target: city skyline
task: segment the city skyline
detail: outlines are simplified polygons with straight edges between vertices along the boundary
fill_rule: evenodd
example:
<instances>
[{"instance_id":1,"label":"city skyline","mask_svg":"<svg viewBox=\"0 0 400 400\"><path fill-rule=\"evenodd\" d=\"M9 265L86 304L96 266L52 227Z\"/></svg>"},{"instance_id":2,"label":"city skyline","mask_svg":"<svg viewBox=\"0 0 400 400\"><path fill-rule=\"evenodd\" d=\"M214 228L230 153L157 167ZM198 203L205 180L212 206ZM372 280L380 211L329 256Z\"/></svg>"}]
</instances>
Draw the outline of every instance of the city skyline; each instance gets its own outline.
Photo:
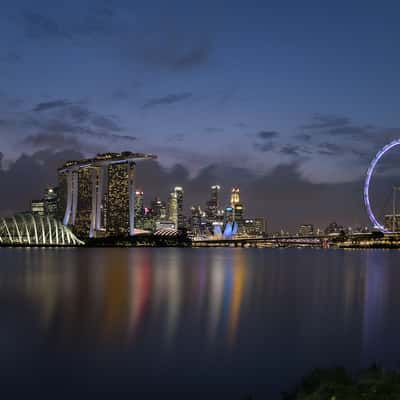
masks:
<instances>
[{"instance_id":1,"label":"city skyline","mask_svg":"<svg viewBox=\"0 0 400 400\"><path fill-rule=\"evenodd\" d=\"M133 149L159 154L159 163L144 167L142 176L147 178L145 192L166 197L174 186L188 187L189 204L200 196L195 187L204 189L216 182L227 188L238 184L251 200L251 213L268 218L272 230L283 228L294 231L301 223L324 227L333 220L348 227L368 224L361 197L365 172L376 150L400 135L398 113L394 105L399 103L397 72L400 60L396 47L400 34L396 17L399 6L394 3L379 9L367 3L361 7L341 1L326 5L315 1L292 3L290 7L254 1L247 5L234 1L228 4L206 1L196 5L173 1L167 5L159 1L146 5L134 6L128 1L70 1L61 10L48 0L37 1L34 8L27 0L5 1L1 17L3 53L0 57L0 164L0 186L9 188L8 196L0 199L0 212L9 214L27 209L29 200L40 196L46 184L56 184L54 169L69 159L83 159L99 152ZM156 171L161 178L150 187L147 183Z\"/></svg>"}]
</instances>

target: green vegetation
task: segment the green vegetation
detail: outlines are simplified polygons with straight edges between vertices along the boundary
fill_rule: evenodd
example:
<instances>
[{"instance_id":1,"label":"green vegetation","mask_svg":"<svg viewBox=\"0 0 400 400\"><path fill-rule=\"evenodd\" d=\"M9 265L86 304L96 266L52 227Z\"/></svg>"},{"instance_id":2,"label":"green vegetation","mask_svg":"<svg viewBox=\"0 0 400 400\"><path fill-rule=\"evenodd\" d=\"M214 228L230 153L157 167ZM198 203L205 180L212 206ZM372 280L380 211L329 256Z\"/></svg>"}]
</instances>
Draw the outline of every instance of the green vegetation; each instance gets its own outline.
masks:
<instances>
[{"instance_id":1,"label":"green vegetation","mask_svg":"<svg viewBox=\"0 0 400 400\"><path fill-rule=\"evenodd\" d=\"M328 370L317 369L303 379L302 383L292 392L283 396L283 400L379 400L389 400L400 399L400 372L392 371L386 371L377 367L373 367L362 372L358 376L353 377L346 372L343 368L327 369Z\"/></svg>"}]
</instances>

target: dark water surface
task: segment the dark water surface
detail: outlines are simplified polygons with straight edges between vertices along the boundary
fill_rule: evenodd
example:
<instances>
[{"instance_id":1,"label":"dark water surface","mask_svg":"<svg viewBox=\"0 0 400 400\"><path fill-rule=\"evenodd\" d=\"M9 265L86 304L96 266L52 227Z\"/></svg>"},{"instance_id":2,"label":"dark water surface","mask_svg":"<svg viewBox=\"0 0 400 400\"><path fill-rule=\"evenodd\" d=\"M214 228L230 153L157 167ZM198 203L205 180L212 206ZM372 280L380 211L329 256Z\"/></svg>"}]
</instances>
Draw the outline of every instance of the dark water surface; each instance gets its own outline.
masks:
<instances>
[{"instance_id":1,"label":"dark water surface","mask_svg":"<svg viewBox=\"0 0 400 400\"><path fill-rule=\"evenodd\" d=\"M166 393L174 393L174 398L185 397L240 399L249 394L256 398L280 398L280 392L289 388L312 368L342 365L354 370L375 362L390 367L400 367L400 252L379 250L357 251L294 249L3 249L0 254L0 387L2 391L38 393L147 393L133 398L167 398Z\"/></svg>"}]
</instances>

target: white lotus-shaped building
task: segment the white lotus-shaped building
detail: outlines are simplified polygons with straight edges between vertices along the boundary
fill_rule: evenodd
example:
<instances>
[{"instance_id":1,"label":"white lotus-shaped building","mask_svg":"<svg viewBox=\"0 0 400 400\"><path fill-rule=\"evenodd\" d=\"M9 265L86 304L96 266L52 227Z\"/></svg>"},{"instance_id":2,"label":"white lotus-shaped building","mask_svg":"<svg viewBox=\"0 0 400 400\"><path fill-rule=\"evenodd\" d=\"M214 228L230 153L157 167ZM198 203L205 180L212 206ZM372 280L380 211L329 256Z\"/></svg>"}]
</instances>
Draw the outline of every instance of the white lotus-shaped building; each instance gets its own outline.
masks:
<instances>
[{"instance_id":1,"label":"white lotus-shaped building","mask_svg":"<svg viewBox=\"0 0 400 400\"><path fill-rule=\"evenodd\" d=\"M6 218L0 217L0 245L9 245L54 246L71 246L85 244L72 233L70 229L57 220L49 216L43 216L38 214L28 213L22 213Z\"/></svg>"}]
</instances>

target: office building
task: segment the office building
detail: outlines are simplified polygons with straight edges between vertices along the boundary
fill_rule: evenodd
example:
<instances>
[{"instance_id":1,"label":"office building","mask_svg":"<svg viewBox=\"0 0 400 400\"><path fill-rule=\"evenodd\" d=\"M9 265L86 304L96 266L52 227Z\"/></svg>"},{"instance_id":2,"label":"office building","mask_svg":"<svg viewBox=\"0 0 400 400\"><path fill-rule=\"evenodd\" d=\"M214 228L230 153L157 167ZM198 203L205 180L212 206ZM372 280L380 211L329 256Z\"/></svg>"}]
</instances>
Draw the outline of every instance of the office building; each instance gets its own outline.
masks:
<instances>
[{"instance_id":1,"label":"office building","mask_svg":"<svg viewBox=\"0 0 400 400\"><path fill-rule=\"evenodd\" d=\"M185 227L184 205L184 192L182 187L178 186L177 185L174 189L175 195L176 193L177 205L177 229L180 230L184 229Z\"/></svg>"},{"instance_id":2,"label":"office building","mask_svg":"<svg viewBox=\"0 0 400 400\"><path fill-rule=\"evenodd\" d=\"M211 195L210 199L207 203L207 217L210 222L215 221L217 220L218 212L220 208L220 186L218 185L214 185L212 186L211 187Z\"/></svg>"},{"instance_id":3,"label":"office building","mask_svg":"<svg viewBox=\"0 0 400 400\"><path fill-rule=\"evenodd\" d=\"M45 190L43 202L44 200L45 213L50 216L54 218L56 218L58 213L58 197L57 188L51 187L49 187Z\"/></svg>"},{"instance_id":4,"label":"office building","mask_svg":"<svg viewBox=\"0 0 400 400\"><path fill-rule=\"evenodd\" d=\"M31 203L31 212L34 214L43 215L41 216L45 215L45 205L44 200L32 200Z\"/></svg>"},{"instance_id":5,"label":"office building","mask_svg":"<svg viewBox=\"0 0 400 400\"><path fill-rule=\"evenodd\" d=\"M314 226L311 224L302 224L301 226L300 224L299 230L298 232L299 236L312 236L314 233Z\"/></svg>"},{"instance_id":6,"label":"office building","mask_svg":"<svg viewBox=\"0 0 400 400\"><path fill-rule=\"evenodd\" d=\"M235 205L240 203L240 190L238 187L234 187L233 189L232 187L231 193L230 204L233 209Z\"/></svg>"},{"instance_id":7,"label":"office building","mask_svg":"<svg viewBox=\"0 0 400 400\"><path fill-rule=\"evenodd\" d=\"M177 194L175 191L170 193L168 203L168 220L172 222L176 230L178 227L178 207Z\"/></svg>"}]
</instances>

